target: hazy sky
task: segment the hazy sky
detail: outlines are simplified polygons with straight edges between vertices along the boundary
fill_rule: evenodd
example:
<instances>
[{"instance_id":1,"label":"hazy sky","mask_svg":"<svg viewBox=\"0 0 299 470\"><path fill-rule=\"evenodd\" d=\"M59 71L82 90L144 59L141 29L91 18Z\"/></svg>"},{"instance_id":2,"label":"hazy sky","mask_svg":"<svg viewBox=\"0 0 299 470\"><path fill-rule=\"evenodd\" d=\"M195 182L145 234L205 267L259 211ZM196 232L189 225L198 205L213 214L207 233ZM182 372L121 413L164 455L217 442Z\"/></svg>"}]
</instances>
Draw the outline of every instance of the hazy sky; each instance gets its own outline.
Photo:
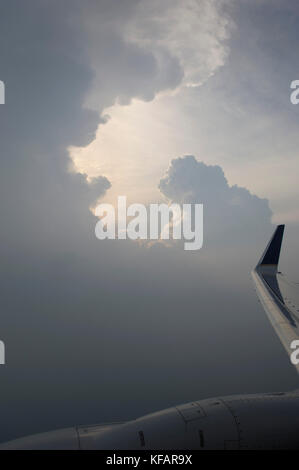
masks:
<instances>
[{"instance_id":1,"label":"hazy sky","mask_svg":"<svg viewBox=\"0 0 299 470\"><path fill-rule=\"evenodd\" d=\"M7 364L1 367L0 440L68 425L124 420L173 405L211 396L298 388L297 376L257 301L249 275L277 222L287 224L281 262L282 269L298 279L298 135L297 127L299 107L290 103L290 82L298 78L299 8L295 0L84 0L26 0L1 2L0 29L0 78L6 85L6 104L0 106L1 160L1 318L0 339L5 342ZM180 243L146 245L128 241L99 241L94 234L96 219L89 210L97 201L114 202L118 195L127 195L129 202L188 202L204 204L204 246L199 252L185 252Z\"/></svg>"}]
</instances>

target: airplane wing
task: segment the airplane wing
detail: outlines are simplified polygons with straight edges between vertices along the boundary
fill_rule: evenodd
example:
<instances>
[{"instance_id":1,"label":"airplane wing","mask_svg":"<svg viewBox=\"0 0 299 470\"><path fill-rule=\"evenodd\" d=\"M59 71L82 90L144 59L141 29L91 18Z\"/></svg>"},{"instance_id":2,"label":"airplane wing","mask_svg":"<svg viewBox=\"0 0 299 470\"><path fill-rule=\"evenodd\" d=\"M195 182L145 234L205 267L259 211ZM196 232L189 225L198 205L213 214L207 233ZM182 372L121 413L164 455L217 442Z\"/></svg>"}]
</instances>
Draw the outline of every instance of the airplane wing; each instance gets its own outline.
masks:
<instances>
[{"instance_id":1,"label":"airplane wing","mask_svg":"<svg viewBox=\"0 0 299 470\"><path fill-rule=\"evenodd\" d=\"M295 351L295 349L299 349L299 286L288 281L282 273L278 271L278 265L282 240L284 231L284 225L278 225L261 258L251 274L256 288L257 294L266 313L272 325L290 357ZM299 373L299 360L297 365L291 361ZM298 341L297 345L292 342Z\"/></svg>"}]
</instances>

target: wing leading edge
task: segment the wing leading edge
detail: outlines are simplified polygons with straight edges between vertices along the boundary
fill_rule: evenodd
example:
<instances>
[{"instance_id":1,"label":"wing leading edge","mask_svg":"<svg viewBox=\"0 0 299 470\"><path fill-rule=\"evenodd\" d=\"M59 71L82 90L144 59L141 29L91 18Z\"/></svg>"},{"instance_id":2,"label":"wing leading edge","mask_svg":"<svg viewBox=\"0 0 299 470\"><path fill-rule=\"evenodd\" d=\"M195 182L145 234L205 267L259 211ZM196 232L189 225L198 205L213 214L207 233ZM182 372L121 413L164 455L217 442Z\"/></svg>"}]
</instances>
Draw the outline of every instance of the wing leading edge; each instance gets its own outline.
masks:
<instances>
[{"instance_id":1,"label":"wing leading edge","mask_svg":"<svg viewBox=\"0 0 299 470\"><path fill-rule=\"evenodd\" d=\"M251 274L256 288L257 294L266 313L273 327L290 357L294 349L290 344L295 340L299 340L299 305L298 286L292 286L278 270L278 265L281 247L284 231L284 225L278 225L264 252L257 265ZM294 364L299 373L299 365ZM294 290L296 291L298 297L294 296Z\"/></svg>"}]
</instances>

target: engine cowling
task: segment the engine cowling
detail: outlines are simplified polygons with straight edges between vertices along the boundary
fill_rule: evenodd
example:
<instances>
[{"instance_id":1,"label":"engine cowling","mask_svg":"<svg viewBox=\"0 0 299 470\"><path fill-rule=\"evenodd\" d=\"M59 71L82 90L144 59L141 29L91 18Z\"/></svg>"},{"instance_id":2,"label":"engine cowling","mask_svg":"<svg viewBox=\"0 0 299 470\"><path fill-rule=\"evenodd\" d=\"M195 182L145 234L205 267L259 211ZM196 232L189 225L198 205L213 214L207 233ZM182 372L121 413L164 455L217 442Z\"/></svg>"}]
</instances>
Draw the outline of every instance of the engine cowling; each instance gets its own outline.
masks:
<instances>
[{"instance_id":1,"label":"engine cowling","mask_svg":"<svg viewBox=\"0 0 299 470\"><path fill-rule=\"evenodd\" d=\"M35 435L7 442L1 445L0 449L83 449L128 450L167 450L266 449L299 449L299 394L294 392L224 397L197 401L150 414L129 422L88 426L79 426Z\"/></svg>"}]
</instances>

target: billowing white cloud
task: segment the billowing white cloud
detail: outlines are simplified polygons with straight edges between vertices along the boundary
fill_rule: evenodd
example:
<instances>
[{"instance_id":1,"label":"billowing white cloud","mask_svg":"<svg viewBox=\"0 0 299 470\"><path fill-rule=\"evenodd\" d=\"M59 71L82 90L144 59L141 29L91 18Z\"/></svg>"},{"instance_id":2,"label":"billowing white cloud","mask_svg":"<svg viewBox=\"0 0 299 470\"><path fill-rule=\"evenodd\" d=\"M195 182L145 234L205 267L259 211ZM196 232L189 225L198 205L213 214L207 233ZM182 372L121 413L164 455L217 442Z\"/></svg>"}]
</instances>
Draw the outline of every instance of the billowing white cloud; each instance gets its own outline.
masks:
<instances>
[{"instance_id":1,"label":"billowing white cloud","mask_svg":"<svg viewBox=\"0 0 299 470\"><path fill-rule=\"evenodd\" d=\"M164 178L160 179L159 189L171 202L186 203L202 203L204 207L204 222L205 244L207 249L221 246L221 251L229 247L235 250L237 246L244 252L243 256L248 257L248 264L252 258L257 244L262 245L263 238L271 226L271 212L268 201L250 193L246 188L228 184L221 166L207 165L201 161L197 161L194 156L185 156L181 158L173 159Z\"/></svg>"},{"instance_id":2,"label":"billowing white cloud","mask_svg":"<svg viewBox=\"0 0 299 470\"><path fill-rule=\"evenodd\" d=\"M202 83L224 64L229 51L227 42L233 27L233 21L225 12L224 8L228 2L221 0L187 0L183 2L179 0L149 1L144 0L139 3L134 12L132 20L126 26L126 36L129 41L142 47L154 55L162 68L168 65L164 61L165 52L178 59L184 73L183 84L194 86Z\"/></svg>"},{"instance_id":3,"label":"billowing white cloud","mask_svg":"<svg viewBox=\"0 0 299 470\"><path fill-rule=\"evenodd\" d=\"M139 0L127 0L120 6L109 5L109 9L105 3L92 3L93 8L82 12L86 31L89 41L89 55L95 74L93 86L87 99L88 105L97 109L110 106L117 100L122 103L129 103L133 97L148 101L153 99L158 92L175 89L182 85L199 85L212 75L224 64L228 54L228 40L234 26L231 18L226 11L227 5L233 2L226 0L188 0L183 2L179 0Z\"/></svg>"}]
</instances>

